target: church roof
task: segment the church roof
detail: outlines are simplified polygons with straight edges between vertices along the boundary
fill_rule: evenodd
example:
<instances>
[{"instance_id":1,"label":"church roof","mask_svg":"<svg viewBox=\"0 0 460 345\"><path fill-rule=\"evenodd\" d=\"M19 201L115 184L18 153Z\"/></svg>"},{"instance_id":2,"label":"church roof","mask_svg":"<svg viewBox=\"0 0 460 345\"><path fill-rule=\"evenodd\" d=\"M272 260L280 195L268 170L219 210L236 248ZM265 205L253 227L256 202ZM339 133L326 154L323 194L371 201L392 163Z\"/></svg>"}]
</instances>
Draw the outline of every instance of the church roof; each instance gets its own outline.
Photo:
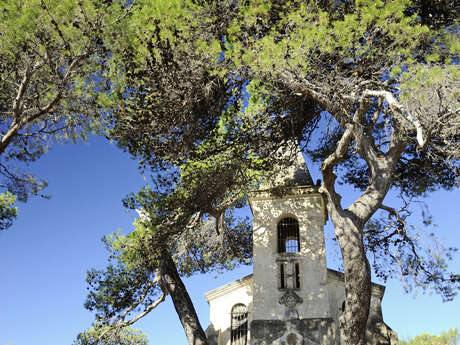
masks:
<instances>
[{"instance_id":1,"label":"church roof","mask_svg":"<svg viewBox=\"0 0 460 345\"><path fill-rule=\"evenodd\" d=\"M280 160L280 165L276 166L273 170L261 184L259 190L265 190L280 187L286 187L309 186L314 185L305 161L303 155L297 145L293 143L288 143L280 149L274 154L276 159Z\"/></svg>"}]
</instances>

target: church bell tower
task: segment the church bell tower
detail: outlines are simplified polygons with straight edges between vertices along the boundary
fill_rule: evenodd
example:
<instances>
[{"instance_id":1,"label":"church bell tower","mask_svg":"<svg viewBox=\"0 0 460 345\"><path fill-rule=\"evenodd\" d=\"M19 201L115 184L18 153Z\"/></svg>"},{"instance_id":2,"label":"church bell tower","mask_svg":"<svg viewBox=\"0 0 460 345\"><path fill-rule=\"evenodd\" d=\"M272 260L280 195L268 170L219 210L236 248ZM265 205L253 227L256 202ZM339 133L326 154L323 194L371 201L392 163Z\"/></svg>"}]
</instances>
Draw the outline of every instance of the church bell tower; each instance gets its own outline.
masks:
<instances>
[{"instance_id":1,"label":"church bell tower","mask_svg":"<svg viewBox=\"0 0 460 345\"><path fill-rule=\"evenodd\" d=\"M210 325L206 331L209 344L214 345L339 345L343 343L339 329L339 320L344 311L345 289L343 273L327 268L326 263L323 227L327 217L323 198L313 183L302 154L293 143L286 143L278 158L282 161L290 163L278 167L257 190L250 193L249 201L253 216L253 274L247 276L209 291L205 295L210 307ZM368 345L393 345L398 344L396 334L383 321L381 302L385 290L384 286L373 283L369 317L366 330Z\"/></svg>"},{"instance_id":2,"label":"church bell tower","mask_svg":"<svg viewBox=\"0 0 460 345\"><path fill-rule=\"evenodd\" d=\"M317 340L311 338L312 332L329 333L331 316L330 315L323 227L326 219L325 205L322 197L318 192L318 187L314 186L302 154L296 148L296 152L288 153L295 157L295 163L285 168L279 168L271 178L256 191L251 193L249 200L253 216L253 243L254 257L252 321L250 327L251 345L274 344L298 345L303 344L318 344Z\"/></svg>"}]
</instances>

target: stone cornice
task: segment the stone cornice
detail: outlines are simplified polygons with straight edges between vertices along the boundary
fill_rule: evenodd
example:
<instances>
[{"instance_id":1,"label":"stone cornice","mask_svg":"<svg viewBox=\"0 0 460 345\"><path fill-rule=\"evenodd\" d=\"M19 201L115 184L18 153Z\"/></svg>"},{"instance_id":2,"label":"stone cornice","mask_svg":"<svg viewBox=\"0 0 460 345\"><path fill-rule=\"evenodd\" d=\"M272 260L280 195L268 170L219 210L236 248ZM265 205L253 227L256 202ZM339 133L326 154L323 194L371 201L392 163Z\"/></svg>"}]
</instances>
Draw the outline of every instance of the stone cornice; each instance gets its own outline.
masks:
<instances>
[{"instance_id":1,"label":"stone cornice","mask_svg":"<svg viewBox=\"0 0 460 345\"><path fill-rule=\"evenodd\" d=\"M217 298L223 295L225 295L239 288L247 286L251 284L252 284L252 280L253 274L248 275L242 278L232 282L224 285L213 290L209 291L204 294L208 303L212 300Z\"/></svg>"},{"instance_id":2,"label":"stone cornice","mask_svg":"<svg viewBox=\"0 0 460 345\"><path fill-rule=\"evenodd\" d=\"M229 293L237 289L242 287L249 286L252 282L253 274L251 274L242 278L207 292L204 294L208 303L212 300ZM343 286L344 282L344 273L331 269L327 269L327 279L328 283L334 283L338 285ZM371 282L371 293L380 297L381 298L383 297L385 290L385 286L383 285Z\"/></svg>"},{"instance_id":3,"label":"stone cornice","mask_svg":"<svg viewBox=\"0 0 460 345\"><path fill-rule=\"evenodd\" d=\"M320 197L323 216L323 224L325 224L328 219L328 215L326 210L324 197L319 192L319 186L307 185L308 186L285 187L270 189L251 191L248 196L249 205L253 214L253 207L252 202L255 201L265 200L288 199L302 198L313 197Z\"/></svg>"},{"instance_id":4,"label":"stone cornice","mask_svg":"<svg viewBox=\"0 0 460 345\"><path fill-rule=\"evenodd\" d=\"M265 189L256 190L249 192L249 198L255 200L273 199L286 198L301 197L308 196L308 194L319 194L319 186L311 185L306 185L304 186L280 187Z\"/></svg>"}]
</instances>

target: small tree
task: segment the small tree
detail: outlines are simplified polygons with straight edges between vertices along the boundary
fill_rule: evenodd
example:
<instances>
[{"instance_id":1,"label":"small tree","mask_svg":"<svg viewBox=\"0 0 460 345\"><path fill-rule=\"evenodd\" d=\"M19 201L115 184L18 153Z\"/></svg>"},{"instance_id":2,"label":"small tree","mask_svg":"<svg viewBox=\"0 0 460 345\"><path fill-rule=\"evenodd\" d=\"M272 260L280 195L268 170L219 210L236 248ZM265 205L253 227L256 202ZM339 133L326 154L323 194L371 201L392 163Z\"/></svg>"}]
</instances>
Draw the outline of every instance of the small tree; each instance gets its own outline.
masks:
<instances>
[{"instance_id":1,"label":"small tree","mask_svg":"<svg viewBox=\"0 0 460 345\"><path fill-rule=\"evenodd\" d=\"M141 209L141 217L134 222L135 229L127 236L116 234L105 238L106 245L110 252L111 263L103 270L90 270L86 278L91 289L84 307L95 312L97 323L106 326L106 331L99 334L97 341L101 341L112 331L129 326L153 310L170 295L187 337L190 344L207 344L206 336L201 326L191 300L181 278L196 273L204 273L214 269L223 270L232 268L239 263L249 263L252 252L250 227L245 219L225 218L225 225L220 234L216 234L214 221L206 220L190 212L185 191L180 189L169 195L156 193L149 189L144 189L139 193L126 199L126 206ZM139 312L134 316L130 315Z\"/></svg>"},{"instance_id":2,"label":"small tree","mask_svg":"<svg viewBox=\"0 0 460 345\"><path fill-rule=\"evenodd\" d=\"M139 330L135 330L129 327L117 330L112 329L108 330L108 327L94 326L89 329L79 334L73 344L74 345L148 345L148 341L145 335L140 332ZM103 333L105 334L103 340L98 340L99 336Z\"/></svg>"},{"instance_id":3,"label":"small tree","mask_svg":"<svg viewBox=\"0 0 460 345\"><path fill-rule=\"evenodd\" d=\"M458 345L460 342L460 336L458 328L453 328L446 331L441 332L440 336L433 335L426 333L417 336L407 341L400 341L400 345Z\"/></svg>"}]
</instances>

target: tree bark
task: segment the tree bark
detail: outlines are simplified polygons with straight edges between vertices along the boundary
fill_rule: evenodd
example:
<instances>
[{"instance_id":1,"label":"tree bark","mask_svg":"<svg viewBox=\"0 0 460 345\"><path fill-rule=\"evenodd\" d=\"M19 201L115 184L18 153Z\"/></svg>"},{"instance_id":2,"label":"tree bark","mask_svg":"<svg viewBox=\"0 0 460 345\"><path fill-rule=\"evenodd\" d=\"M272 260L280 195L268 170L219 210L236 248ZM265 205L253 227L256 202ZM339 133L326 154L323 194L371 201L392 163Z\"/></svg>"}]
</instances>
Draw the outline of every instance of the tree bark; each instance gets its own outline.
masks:
<instances>
[{"instance_id":1,"label":"tree bark","mask_svg":"<svg viewBox=\"0 0 460 345\"><path fill-rule=\"evenodd\" d=\"M323 179L323 184L320 190L327 199L327 208L332 220L342 255L344 267L345 293L345 310L339 321L343 342L347 345L366 345L366 326L370 308L371 290L371 270L366 255L363 238L364 234L364 226L381 205L392 183L392 172L406 145L405 141L398 137L393 128L388 149L385 153L376 150L372 132L375 122L370 122L365 118L369 110L367 97L370 95L365 95L355 102L358 106L351 120L347 118L342 119L340 114L331 113L342 126L344 131L336 146L335 150L323 161L321 168ZM366 161L369 171L369 183L365 191L346 210L341 207L341 196L335 191L335 184L336 176L333 168L343 159L353 142L357 153ZM376 93L377 96L383 96L387 94Z\"/></svg>"},{"instance_id":2,"label":"tree bark","mask_svg":"<svg viewBox=\"0 0 460 345\"><path fill-rule=\"evenodd\" d=\"M336 146L336 150L328 158L323 161L321 169L323 177L323 184L320 190L327 198L327 209L333 223L337 239L341 250L344 267L345 293L345 310L339 320L342 340L347 345L366 345L366 326L370 307L371 285L371 278L370 267L365 252L363 238L363 229L365 222L353 212L348 209L341 208L341 196L335 191L335 184L336 176L334 172L334 167L344 156L350 144L356 128L353 124L346 124L344 133Z\"/></svg>"},{"instance_id":3,"label":"tree bark","mask_svg":"<svg viewBox=\"0 0 460 345\"><path fill-rule=\"evenodd\" d=\"M162 263L163 279L167 289L171 297L177 314L185 331L187 339L190 345L208 345L207 339L200 323L194 307L189 295L178 273L176 266L169 253L164 253Z\"/></svg>"},{"instance_id":4,"label":"tree bark","mask_svg":"<svg viewBox=\"0 0 460 345\"><path fill-rule=\"evenodd\" d=\"M364 230L359 227L353 219L355 217L346 210L338 210L333 207L327 207L335 229L335 233L340 246L343 259L345 284L345 309L340 319L340 326L342 337L342 341L347 345L366 345L366 326L369 314L371 293L371 278L370 267L365 253L362 235Z\"/></svg>"}]
</instances>

